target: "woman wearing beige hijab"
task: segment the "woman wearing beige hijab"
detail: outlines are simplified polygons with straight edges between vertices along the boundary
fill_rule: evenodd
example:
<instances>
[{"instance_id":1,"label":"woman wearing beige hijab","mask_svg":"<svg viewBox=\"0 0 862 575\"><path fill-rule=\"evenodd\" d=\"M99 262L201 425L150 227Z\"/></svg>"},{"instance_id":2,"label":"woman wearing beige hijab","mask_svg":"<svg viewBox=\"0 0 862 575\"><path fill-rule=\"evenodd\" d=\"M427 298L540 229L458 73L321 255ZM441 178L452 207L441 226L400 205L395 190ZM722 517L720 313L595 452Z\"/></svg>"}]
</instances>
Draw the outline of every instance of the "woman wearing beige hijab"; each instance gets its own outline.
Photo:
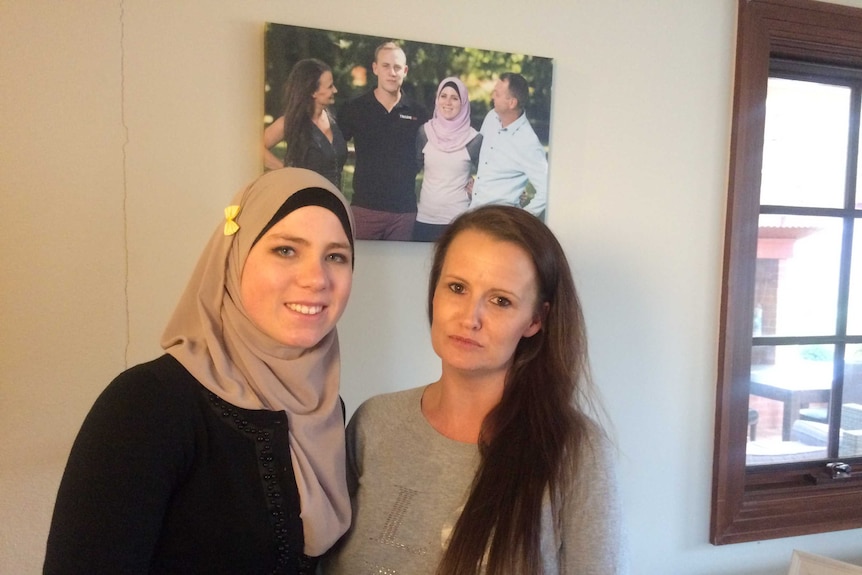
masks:
<instances>
[{"instance_id":1,"label":"woman wearing beige hijab","mask_svg":"<svg viewBox=\"0 0 862 575\"><path fill-rule=\"evenodd\" d=\"M339 348L335 326L347 302L352 284L353 226L347 201L327 179L307 169L286 168L266 173L236 195L206 247L162 337L165 356L125 371L108 386L90 411L75 442L59 490L47 547L44 573L190 573L297 574L314 573L317 559L345 532L350 523L350 505L345 478L344 424L339 392Z\"/></svg>"}]
</instances>

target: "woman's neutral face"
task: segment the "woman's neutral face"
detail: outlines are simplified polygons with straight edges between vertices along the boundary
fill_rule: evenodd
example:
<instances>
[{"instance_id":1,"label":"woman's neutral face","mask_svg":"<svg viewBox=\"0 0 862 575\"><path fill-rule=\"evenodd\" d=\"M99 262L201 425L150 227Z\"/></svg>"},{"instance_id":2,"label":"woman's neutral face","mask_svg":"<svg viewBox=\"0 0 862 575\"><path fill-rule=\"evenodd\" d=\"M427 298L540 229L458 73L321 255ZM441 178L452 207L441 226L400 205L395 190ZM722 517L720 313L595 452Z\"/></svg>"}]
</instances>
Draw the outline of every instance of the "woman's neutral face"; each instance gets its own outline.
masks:
<instances>
[{"instance_id":1,"label":"woman's neutral face","mask_svg":"<svg viewBox=\"0 0 862 575\"><path fill-rule=\"evenodd\" d=\"M533 263L526 251L514 243L499 240L488 234L474 230L465 230L457 235L450 245L434 292L431 334L433 348L443 362L444 372L454 370L464 375L481 377L496 376L503 378L511 365L516 347L521 338L535 335L541 328L541 319L538 313L538 285Z\"/></svg>"},{"instance_id":2,"label":"woman's neutral face","mask_svg":"<svg viewBox=\"0 0 862 575\"><path fill-rule=\"evenodd\" d=\"M352 286L352 253L349 241L339 220L330 210L317 206L306 206L293 211L269 229L250 251L243 268L240 287L242 304L248 316L263 333L285 346L306 349L313 347L332 330L345 309Z\"/></svg>"},{"instance_id":3,"label":"woman's neutral face","mask_svg":"<svg viewBox=\"0 0 862 575\"><path fill-rule=\"evenodd\" d=\"M322 108L333 104L335 100L335 95L338 91L334 84L333 76L330 71L324 71L321 75L318 81L318 88L312 95L315 105Z\"/></svg>"},{"instance_id":4,"label":"woman's neutral face","mask_svg":"<svg viewBox=\"0 0 862 575\"><path fill-rule=\"evenodd\" d=\"M461 109L462 104L458 92L451 87L447 86L442 89L437 99L437 108L438 112L444 119L451 120L457 116Z\"/></svg>"}]
</instances>

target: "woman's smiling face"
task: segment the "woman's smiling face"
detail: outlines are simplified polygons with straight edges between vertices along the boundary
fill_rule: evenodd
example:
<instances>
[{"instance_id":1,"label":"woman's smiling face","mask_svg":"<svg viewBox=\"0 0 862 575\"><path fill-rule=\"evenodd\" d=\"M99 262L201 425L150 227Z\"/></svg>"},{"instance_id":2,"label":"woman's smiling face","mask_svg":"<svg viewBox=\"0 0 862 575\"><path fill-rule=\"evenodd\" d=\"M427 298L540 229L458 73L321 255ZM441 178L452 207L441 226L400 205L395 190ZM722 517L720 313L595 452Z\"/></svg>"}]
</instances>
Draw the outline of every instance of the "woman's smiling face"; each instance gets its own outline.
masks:
<instances>
[{"instance_id":1,"label":"woman's smiling face","mask_svg":"<svg viewBox=\"0 0 862 575\"><path fill-rule=\"evenodd\" d=\"M263 333L285 346L306 349L313 347L332 330L345 309L352 287L352 250L345 232L337 216L325 208L312 205L300 208L290 213L270 228L251 249L243 267L240 290L242 305L248 316Z\"/></svg>"},{"instance_id":2,"label":"woman's smiling face","mask_svg":"<svg viewBox=\"0 0 862 575\"><path fill-rule=\"evenodd\" d=\"M334 103L335 99L335 95L338 91L334 84L333 77L331 71L324 71L321 75L318 81L318 88L312 95L312 99L314 100L316 107L321 109Z\"/></svg>"},{"instance_id":3,"label":"woman's smiling face","mask_svg":"<svg viewBox=\"0 0 862 575\"><path fill-rule=\"evenodd\" d=\"M452 120L457 116L461 109L462 104L458 92L450 86L447 86L442 89L437 99L437 110L442 117L447 120Z\"/></svg>"}]
</instances>

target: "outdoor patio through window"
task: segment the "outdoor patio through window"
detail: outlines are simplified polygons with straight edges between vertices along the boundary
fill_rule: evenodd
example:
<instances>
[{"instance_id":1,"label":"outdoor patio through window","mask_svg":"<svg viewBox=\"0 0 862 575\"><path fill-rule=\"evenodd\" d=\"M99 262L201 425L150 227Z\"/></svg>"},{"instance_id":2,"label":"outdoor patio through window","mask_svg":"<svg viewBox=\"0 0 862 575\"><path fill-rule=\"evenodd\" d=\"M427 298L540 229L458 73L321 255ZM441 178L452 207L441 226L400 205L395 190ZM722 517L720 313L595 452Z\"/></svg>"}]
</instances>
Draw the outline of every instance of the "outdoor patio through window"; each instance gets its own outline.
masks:
<instances>
[{"instance_id":1,"label":"outdoor patio through window","mask_svg":"<svg viewBox=\"0 0 862 575\"><path fill-rule=\"evenodd\" d=\"M858 175L860 87L813 80L815 73L777 66L769 78L767 91L754 296L748 429L745 465L754 466L841 457L862 457L862 345L845 342L847 334L862 334L862 224L841 210L862 206L854 198Z\"/></svg>"}]
</instances>

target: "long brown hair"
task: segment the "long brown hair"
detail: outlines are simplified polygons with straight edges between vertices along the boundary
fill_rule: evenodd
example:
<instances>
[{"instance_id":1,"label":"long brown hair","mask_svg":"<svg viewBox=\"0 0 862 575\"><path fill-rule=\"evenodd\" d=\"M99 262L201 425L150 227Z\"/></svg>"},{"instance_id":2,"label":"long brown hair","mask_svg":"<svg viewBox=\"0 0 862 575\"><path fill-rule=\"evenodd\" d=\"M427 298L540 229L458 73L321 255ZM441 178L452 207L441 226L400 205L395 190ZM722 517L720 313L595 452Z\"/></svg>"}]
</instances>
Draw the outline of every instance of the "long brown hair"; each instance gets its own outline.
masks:
<instances>
[{"instance_id":1,"label":"long brown hair","mask_svg":"<svg viewBox=\"0 0 862 575\"><path fill-rule=\"evenodd\" d=\"M284 135L287 146L284 158L285 167L304 166L304 156L312 144L312 116L314 112L314 101L312 96L320 88L320 79L323 73L331 70L330 66L320 60L313 58L299 60L293 67L285 83L283 96L284 104Z\"/></svg>"},{"instance_id":2,"label":"long brown hair","mask_svg":"<svg viewBox=\"0 0 862 575\"><path fill-rule=\"evenodd\" d=\"M433 297L449 247L456 236L466 230L476 230L524 249L534 264L538 285L538 307L548 304L541 331L519 342L506 380L501 402L484 418L479 439L480 462L467 500L437 571L438 575L476 575L483 566L487 575L510 573L541 574L540 540L542 501L547 490L553 503L570 486L581 452L588 437L589 418L586 414L588 372L586 335L583 315L565 253L553 233L537 218L524 210L507 206L486 206L466 212L449 225L437 242L429 282L428 305L429 320L433 321Z\"/></svg>"}]
</instances>

